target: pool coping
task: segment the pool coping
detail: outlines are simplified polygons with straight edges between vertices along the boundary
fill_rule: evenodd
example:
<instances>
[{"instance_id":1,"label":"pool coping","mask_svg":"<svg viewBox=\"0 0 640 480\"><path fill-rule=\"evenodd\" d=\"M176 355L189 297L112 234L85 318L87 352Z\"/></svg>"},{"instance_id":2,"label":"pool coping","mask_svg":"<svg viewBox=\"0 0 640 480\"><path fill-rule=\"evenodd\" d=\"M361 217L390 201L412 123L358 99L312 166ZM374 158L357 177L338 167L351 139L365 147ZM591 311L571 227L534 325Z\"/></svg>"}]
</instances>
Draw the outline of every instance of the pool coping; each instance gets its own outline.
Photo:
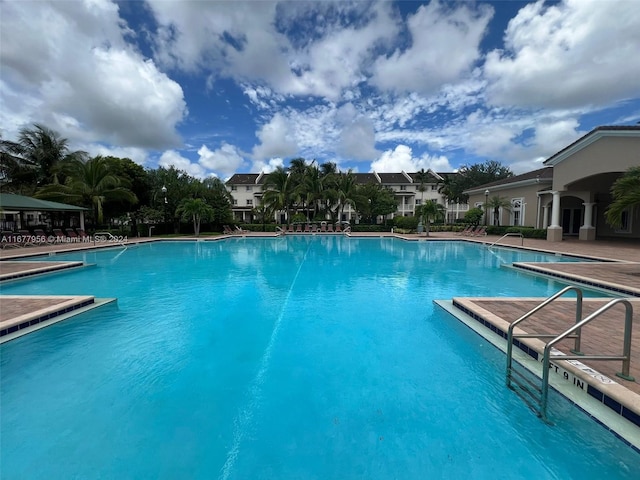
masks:
<instances>
[{"instance_id":1,"label":"pool coping","mask_svg":"<svg viewBox=\"0 0 640 480\"><path fill-rule=\"evenodd\" d=\"M105 305L118 302L116 298L98 298L88 295L1 295L3 301L15 299L36 300L50 300L55 303L2 322L0 329L0 344L7 342L80 314Z\"/></svg>"},{"instance_id":2,"label":"pool coping","mask_svg":"<svg viewBox=\"0 0 640 480\"><path fill-rule=\"evenodd\" d=\"M576 361L562 361L560 366L557 362L551 362L550 386L568 400L619 438L626 444L640 453L640 396L622 385L601 374L612 383L603 383L598 381L598 371ZM510 323L480 306L473 304L473 298L487 301L488 297L455 297L451 300L434 300L434 303L502 351L506 353L506 344L507 330ZM541 361L541 353L545 344L541 340L530 338L514 341L514 359L536 377L541 378L542 374ZM587 385L587 389L581 389L576 382ZM516 328L515 333L524 333L523 329Z\"/></svg>"}]
</instances>

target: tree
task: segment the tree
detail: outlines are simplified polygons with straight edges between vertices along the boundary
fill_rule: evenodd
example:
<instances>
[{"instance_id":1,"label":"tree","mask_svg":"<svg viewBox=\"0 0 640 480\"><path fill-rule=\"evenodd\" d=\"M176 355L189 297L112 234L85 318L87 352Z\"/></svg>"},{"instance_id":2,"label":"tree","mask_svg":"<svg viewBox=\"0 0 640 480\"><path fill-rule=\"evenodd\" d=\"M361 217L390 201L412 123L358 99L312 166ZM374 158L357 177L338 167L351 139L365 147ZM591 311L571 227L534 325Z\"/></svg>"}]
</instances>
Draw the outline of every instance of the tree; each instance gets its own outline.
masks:
<instances>
[{"instance_id":1,"label":"tree","mask_svg":"<svg viewBox=\"0 0 640 480\"><path fill-rule=\"evenodd\" d=\"M423 167L422 169L415 174L415 179L418 183L417 189L421 194L421 204L425 203L424 202L424 192L426 189L426 184L431 176L430 171L425 171Z\"/></svg>"},{"instance_id":2,"label":"tree","mask_svg":"<svg viewBox=\"0 0 640 480\"><path fill-rule=\"evenodd\" d=\"M611 190L613 201L606 210L605 215L607 223L614 227L619 227L623 225L623 218L624 212L633 207L640 207L640 166L634 166L627 170L624 175L617 179L612 185Z\"/></svg>"},{"instance_id":3,"label":"tree","mask_svg":"<svg viewBox=\"0 0 640 480\"><path fill-rule=\"evenodd\" d=\"M32 128L24 128L20 130L17 142L3 141L0 144L3 166L2 171L4 187L27 194L33 194L39 187L56 182L63 183L64 178L60 176L60 167L63 163L73 160L87 160L87 152L79 151L69 152L67 139L61 137L57 132L38 124L34 124Z\"/></svg>"},{"instance_id":4,"label":"tree","mask_svg":"<svg viewBox=\"0 0 640 480\"><path fill-rule=\"evenodd\" d=\"M480 222L484 214L483 208L475 207L468 210L465 214L464 219L466 223L471 224L475 226L479 225Z\"/></svg>"},{"instance_id":5,"label":"tree","mask_svg":"<svg viewBox=\"0 0 640 480\"><path fill-rule=\"evenodd\" d=\"M341 220L344 209L347 205L351 205L355 207L357 195L357 188L356 179L351 169L349 169L347 173L342 173L338 174L335 184L335 209L332 215L335 220Z\"/></svg>"},{"instance_id":6,"label":"tree","mask_svg":"<svg viewBox=\"0 0 640 480\"><path fill-rule=\"evenodd\" d=\"M103 213L105 203L112 201L124 201L134 204L138 201L137 197L129 190L127 181L112 173L109 162L103 157L97 156L85 162L76 158L66 161L62 167L66 180L64 184L52 183L38 190L37 197L66 202L92 208L94 218L97 224L103 224Z\"/></svg>"},{"instance_id":7,"label":"tree","mask_svg":"<svg viewBox=\"0 0 640 480\"><path fill-rule=\"evenodd\" d=\"M282 167L278 167L275 171L267 175L264 185L264 192L262 201L266 207L276 211L284 211L286 216L287 222L290 222L290 212L294 201L295 189L292 179L287 170Z\"/></svg>"},{"instance_id":8,"label":"tree","mask_svg":"<svg viewBox=\"0 0 640 480\"><path fill-rule=\"evenodd\" d=\"M213 216L214 212L212 207L208 205L202 198L184 198L181 202L176 211L176 214L186 221L192 220L193 222L195 236L199 236L201 223L203 220L206 221Z\"/></svg>"},{"instance_id":9,"label":"tree","mask_svg":"<svg viewBox=\"0 0 640 480\"><path fill-rule=\"evenodd\" d=\"M463 193L464 191L475 187L507 178L512 177L513 173L509 167L504 166L496 161L486 161L484 163L461 167L457 175L453 176L447 176L441 184L439 191L449 200L458 203L466 203L468 200L468 195Z\"/></svg>"},{"instance_id":10,"label":"tree","mask_svg":"<svg viewBox=\"0 0 640 480\"><path fill-rule=\"evenodd\" d=\"M419 215L421 223L424 220L426 236L429 236L429 231L431 220L437 221L438 220L444 218L446 210L444 206L438 203L434 200L427 200L425 203L417 207L417 212L415 212Z\"/></svg>"},{"instance_id":11,"label":"tree","mask_svg":"<svg viewBox=\"0 0 640 480\"><path fill-rule=\"evenodd\" d=\"M180 216L176 214L178 207L183 199L188 198L192 198L199 195L194 194L194 188L197 189L197 180L183 171L171 166L168 168L160 167L154 170L148 170L150 186L150 206L163 212L163 220L165 224L166 231L169 232L169 226L172 226L173 232L178 234L180 226ZM163 187L167 189L163 193Z\"/></svg>"},{"instance_id":12,"label":"tree","mask_svg":"<svg viewBox=\"0 0 640 480\"><path fill-rule=\"evenodd\" d=\"M368 219L368 223L372 224L376 223L376 217L380 215L384 216L397 211L397 206L394 192L389 188L373 183L369 183L365 185L358 185L356 188L355 205L358 212L361 216Z\"/></svg>"},{"instance_id":13,"label":"tree","mask_svg":"<svg viewBox=\"0 0 640 480\"><path fill-rule=\"evenodd\" d=\"M495 196L489 197L486 207L488 209L492 209L494 218L494 225L499 226L500 224L500 209L503 208L509 211L511 210L511 204L509 200L505 197Z\"/></svg>"}]
</instances>

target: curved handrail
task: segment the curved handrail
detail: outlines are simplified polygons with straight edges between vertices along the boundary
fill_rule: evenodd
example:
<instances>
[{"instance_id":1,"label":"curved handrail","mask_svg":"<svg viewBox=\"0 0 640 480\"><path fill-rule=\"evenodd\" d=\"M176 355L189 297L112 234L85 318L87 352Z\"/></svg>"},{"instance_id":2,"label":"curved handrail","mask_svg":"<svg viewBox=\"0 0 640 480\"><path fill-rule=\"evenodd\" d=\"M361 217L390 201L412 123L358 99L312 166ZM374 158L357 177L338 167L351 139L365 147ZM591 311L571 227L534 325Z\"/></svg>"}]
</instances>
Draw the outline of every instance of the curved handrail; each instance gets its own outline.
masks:
<instances>
[{"instance_id":1,"label":"curved handrail","mask_svg":"<svg viewBox=\"0 0 640 480\"><path fill-rule=\"evenodd\" d=\"M560 360L585 359L590 360L622 360L622 372L616 373L616 375L624 379L633 381L635 379L630 376L631 342L633 311L633 307L629 300L622 298L617 298L608 303L556 337L545 345L543 356L543 379L541 401L541 411L543 416L545 415L548 398L549 366L551 357L550 353L553 346L595 319L615 305L621 302L625 307L625 323L623 352L621 356L601 355L594 355L584 356L580 355L568 356L554 356L555 359Z\"/></svg>"},{"instance_id":2,"label":"curved handrail","mask_svg":"<svg viewBox=\"0 0 640 480\"><path fill-rule=\"evenodd\" d=\"M506 237L511 236L519 236L521 239L521 246L523 246L524 242L524 237L522 233L516 232L510 232L512 233L507 233L505 234L497 240L487 247L489 248L489 249L498 243L498 242Z\"/></svg>"},{"instance_id":3,"label":"curved handrail","mask_svg":"<svg viewBox=\"0 0 640 480\"><path fill-rule=\"evenodd\" d=\"M582 306L583 294L580 288L573 286L567 286L555 294L548 298L540 304L510 324L508 328L507 347L507 367L506 371L507 379L507 385L510 386L512 359L513 339L514 335L513 332L516 326L561 296L570 291L575 291L577 295L576 298L576 324L580 323L582 315ZM574 352L580 352L580 343L581 331L576 328L577 332L574 348ZM531 335L534 337L541 337L538 335Z\"/></svg>"}]
</instances>

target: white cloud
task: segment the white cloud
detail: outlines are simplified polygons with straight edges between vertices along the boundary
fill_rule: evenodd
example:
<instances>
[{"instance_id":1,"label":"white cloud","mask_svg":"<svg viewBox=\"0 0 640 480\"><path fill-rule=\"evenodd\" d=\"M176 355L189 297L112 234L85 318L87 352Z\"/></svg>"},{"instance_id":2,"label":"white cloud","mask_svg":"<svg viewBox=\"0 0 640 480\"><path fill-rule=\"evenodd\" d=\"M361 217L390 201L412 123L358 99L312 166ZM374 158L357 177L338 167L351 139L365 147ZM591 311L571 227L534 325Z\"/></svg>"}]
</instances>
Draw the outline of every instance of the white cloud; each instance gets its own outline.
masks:
<instances>
[{"instance_id":1,"label":"white cloud","mask_svg":"<svg viewBox=\"0 0 640 480\"><path fill-rule=\"evenodd\" d=\"M43 123L73 141L84 142L100 141L132 147L163 148L181 142L175 127L184 117L186 108L181 87L159 70L152 61L146 60L126 43L124 36L131 33L119 17L117 5L108 1L88 1L81 2L3 2L0 35L0 57L3 73L2 103L13 110L11 116L3 114L3 119L12 122L4 127L10 134L35 122Z\"/></svg>"},{"instance_id":2,"label":"white cloud","mask_svg":"<svg viewBox=\"0 0 640 480\"><path fill-rule=\"evenodd\" d=\"M148 163L149 160L147 151L144 149L133 147L115 147L96 144L90 144L86 145L79 145L78 149L88 152L90 156L95 156L99 155L104 156L111 156L121 158L128 158L140 165L144 165Z\"/></svg>"},{"instance_id":3,"label":"white cloud","mask_svg":"<svg viewBox=\"0 0 640 480\"><path fill-rule=\"evenodd\" d=\"M373 83L383 90L408 91L416 91L426 93L435 92L446 83L455 82L464 76L469 74L474 64L480 57L479 46L493 13L493 9L485 4L473 9L467 4L457 4L452 8L443 6L436 0L432 0L429 4L420 6L415 14L409 16L407 21L412 43L410 47L403 51L399 49L389 56L378 58L373 67Z\"/></svg>"},{"instance_id":4,"label":"white cloud","mask_svg":"<svg viewBox=\"0 0 640 480\"><path fill-rule=\"evenodd\" d=\"M251 172L257 173L259 172L270 173L274 171L279 167L284 167L284 162L282 158L273 158L268 160L260 160L254 161L252 165Z\"/></svg>"},{"instance_id":5,"label":"white cloud","mask_svg":"<svg viewBox=\"0 0 640 480\"><path fill-rule=\"evenodd\" d=\"M225 143L223 143L221 147L213 151L204 145L198 150L199 157L199 164L207 169L222 173L222 176L227 176L236 172L243 163L243 158L238 150L235 146Z\"/></svg>"},{"instance_id":6,"label":"white cloud","mask_svg":"<svg viewBox=\"0 0 640 480\"><path fill-rule=\"evenodd\" d=\"M426 153L417 158L413 157L413 153L411 147L404 145L397 145L394 149L383 152L379 159L371 163L371 171L382 172L397 172L401 171L410 172L414 172L424 168L425 170L430 169L437 172L449 172L453 170L446 156L432 156Z\"/></svg>"},{"instance_id":7,"label":"white cloud","mask_svg":"<svg viewBox=\"0 0 640 480\"><path fill-rule=\"evenodd\" d=\"M495 105L516 105L528 107L542 107L551 109L599 106L637 96L640 92L640 9L638 3L634 1L567 0L547 7L542 1L526 5L509 23L505 36L505 50L494 50L487 55L484 71L489 82L488 99Z\"/></svg>"},{"instance_id":8,"label":"white cloud","mask_svg":"<svg viewBox=\"0 0 640 480\"><path fill-rule=\"evenodd\" d=\"M337 147L337 152L343 157L353 160L371 160L378 157L379 153L375 148L375 132L373 122L359 113L351 103L347 103L340 107L336 112L336 122L341 126L340 137Z\"/></svg>"},{"instance_id":9,"label":"white cloud","mask_svg":"<svg viewBox=\"0 0 640 480\"><path fill-rule=\"evenodd\" d=\"M262 160L275 157L285 157L296 153L298 149L290 134L291 126L288 120L282 114L278 113L273 116L269 122L262 126L256 134L261 143L255 146L252 153L255 160Z\"/></svg>"},{"instance_id":10,"label":"white cloud","mask_svg":"<svg viewBox=\"0 0 640 480\"><path fill-rule=\"evenodd\" d=\"M208 176L206 171L200 164L191 162L190 160L180 155L180 153L174 150L166 150L161 156L158 162L159 166L166 168L173 166L177 169L187 172L190 175L197 178L204 178Z\"/></svg>"}]
</instances>

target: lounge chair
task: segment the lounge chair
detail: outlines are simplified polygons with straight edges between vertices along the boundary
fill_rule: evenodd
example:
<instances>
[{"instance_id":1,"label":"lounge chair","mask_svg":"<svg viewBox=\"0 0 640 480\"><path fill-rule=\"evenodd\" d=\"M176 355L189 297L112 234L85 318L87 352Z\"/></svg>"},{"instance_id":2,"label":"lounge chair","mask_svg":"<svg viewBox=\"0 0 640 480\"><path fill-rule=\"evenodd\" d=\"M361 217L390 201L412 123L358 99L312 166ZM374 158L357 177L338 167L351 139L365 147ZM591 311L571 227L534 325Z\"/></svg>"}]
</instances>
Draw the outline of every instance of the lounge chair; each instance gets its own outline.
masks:
<instances>
[{"instance_id":1,"label":"lounge chair","mask_svg":"<svg viewBox=\"0 0 640 480\"><path fill-rule=\"evenodd\" d=\"M78 238L78 236L76 232L71 228L66 228L65 230L67 237L72 238Z\"/></svg>"},{"instance_id":2,"label":"lounge chair","mask_svg":"<svg viewBox=\"0 0 640 480\"><path fill-rule=\"evenodd\" d=\"M227 235L233 235L235 232L231 229L229 225L224 225L223 228L223 233Z\"/></svg>"},{"instance_id":3,"label":"lounge chair","mask_svg":"<svg viewBox=\"0 0 640 480\"><path fill-rule=\"evenodd\" d=\"M2 249L9 248L18 248L21 246L17 240L17 237L15 233L11 231L1 231L0 244Z\"/></svg>"},{"instance_id":4,"label":"lounge chair","mask_svg":"<svg viewBox=\"0 0 640 480\"><path fill-rule=\"evenodd\" d=\"M341 224L339 223L337 223L335 227L335 232L342 232Z\"/></svg>"},{"instance_id":5,"label":"lounge chair","mask_svg":"<svg viewBox=\"0 0 640 480\"><path fill-rule=\"evenodd\" d=\"M296 233L302 233L302 228L301 224L298 224L296 227Z\"/></svg>"},{"instance_id":6,"label":"lounge chair","mask_svg":"<svg viewBox=\"0 0 640 480\"><path fill-rule=\"evenodd\" d=\"M480 229L480 226L472 226L472 228L467 231L465 230L462 234L462 235L467 236L473 236L474 232Z\"/></svg>"},{"instance_id":7,"label":"lounge chair","mask_svg":"<svg viewBox=\"0 0 640 480\"><path fill-rule=\"evenodd\" d=\"M326 232L327 230L327 225L325 223L321 223L320 228L320 232Z\"/></svg>"},{"instance_id":8,"label":"lounge chair","mask_svg":"<svg viewBox=\"0 0 640 480\"><path fill-rule=\"evenodd\" d=\"M307 222L307 224L305 224L304 231L306 233L310 233L311 229L310 230L310 226Z\"/></svg>"},{"instance_id":9,"label":"lounge chair","mask_svg":"<svg viewBox=\"0 0 640 480\"><path fill-rule=\"evenodd\" d=\"M472 231L474 230L474 226L470 225L465 228L465 229L461 231L456 233L456 235L467 235Z\"/></svg>"},{"instance_id":10,"label":"lounge chair","mask_svg":"<svg viewBox=\"0 0 640 480\"><path fill-rule=\"evenodd\" d=\"M17 239L20 246L34 246L37 244L35 240L36 236L31 234L28 230L24 229L18 231L18 237Z\"/></svg>"},{"instance_id":11,"label":"lounge chair","mask_svg":"<svg viewBox=\"0 0 640 480\"><path fill-rule=\"evenodd\" d=\"M290 233L294 233L294 225L290 224L288 226L287 232Z\"/></svg>"},{"instance_id":12,"label":"lounge chair","mask_svg":"<svg viewBox=\"0 0 640 480\"><path fill-rule=\"evenodd\" d=\"M475 230L470 236L485 236L487 235L486 230L487 227L483 226Z\"/></svg>"},{"instance_id":13,"label":"lounge chair","mask_svg":"<svg viewBox=\"0 0 640 480\"><path fill-rule=\"evenodd\" d=\"M67 238L67 237L61 229L57 229L55 227L52 231L56 241L59 242L64 242Z\"/></svg>"},{"instance_id":14,"label":"lounge chair","mask_svg":"<svg viewBox=\"0 0 640 480\"><path fill-rule=\"evenodd\" d=\"M236 233L243 234L248 233L251 231L243 229L240 227L236 225L235 227Z\"/></svg>"},{"instance_id":15,"label":"lounge chair","mask_svg":"<svg viewBox=\"0 0 640 480\"><path fill-rule=\"evenodd\" d=\"M82 228L76 228L76 232L78 237L82 239L90 237L89 236Z\"/></svg>"},{"instance_id":16,"label":"lounge chair","mask_svg":"<svg viewBox=\"0 0 640 480\"><path fill-rule=\"evenodd\" d=\"M334 229L332 224L328 224L327 227L327 232L332 233L334 232Z\"/></svg>"}]
</instances>

